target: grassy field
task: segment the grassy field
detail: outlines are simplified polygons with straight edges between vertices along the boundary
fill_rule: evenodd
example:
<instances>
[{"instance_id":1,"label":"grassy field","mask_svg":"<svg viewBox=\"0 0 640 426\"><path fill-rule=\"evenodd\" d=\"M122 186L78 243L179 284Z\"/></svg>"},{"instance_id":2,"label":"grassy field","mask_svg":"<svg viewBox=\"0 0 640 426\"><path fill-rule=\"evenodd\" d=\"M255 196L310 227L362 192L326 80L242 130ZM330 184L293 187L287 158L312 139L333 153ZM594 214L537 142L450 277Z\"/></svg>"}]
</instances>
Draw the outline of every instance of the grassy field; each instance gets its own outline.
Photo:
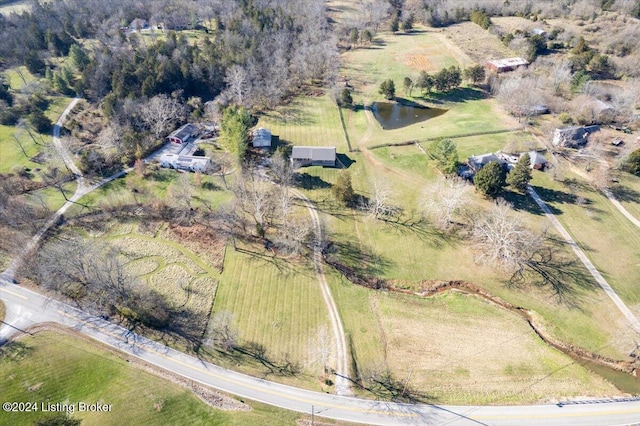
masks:
<instances>
[{"instance_id":1,"label":"grassy field","mask_svg":"<svg viewBox=\"0 0 640 426\"><path fill-rule=\"evenodd\" d=\"M625 302L634 308L636 312L640 312L640 291L637 286L640 276L640 230L629 221L599 192L595 190L579 177L575 175L569 175L569 185L552 181L547 175L537 175L534 185L543 199L553 208L558 211L558 218L568 230L594 264Z\"/></svg>"},{"instance_id":2,"label":"grassy field","mask_svg":"<svg viewBox=\"0 0 640 426\"><path fill-rule=\"evenodd\" d=\"M436 401L457 404L498 404L546 402L559 397L584 396L612 396L620 393L611 385L577 364L570 358L550 348L536 336L526 322L505 310L474 297L455 293L449 293L426 300L391 294L375 294L372 305L377 308L385 339L386 361L393 369L397 377L403 379L410 378L410 385L426 393Z\"/></svg>"},{"instance_id":3,"label":"grassy field","mask_svg":"<svg viewBox=\"0 0 640 426\"><path fill-rule=\"evenodd\" d=\"M640 220L640 177L635 176L627 173L621 173L618 175L619 185L614 185L612 189L614 193L623 206L633 215Z\"/></svg>"},{"instance_id":4,"label":"grassy field","mask_svg":"<svg viewBox=\"0 0 640 426\"><path fill-rule=\"evenodd\" d=\"M424 97L419 89L413 90L411 96L403 90L402 83L405 77L416 79L421 71L435 72L444 67L456 64L462 68L473 64L472 60L453 45L438 32L421 30L408 35L396 35L381 33L372 46L349 51L343 54L344 64L343 73L354 88L354 103L358 106L353 110L345 110L345 121L354 147L360 143L367 146L437 137L444 137L486 131L499 131L519 127L518 123L503 112L493 100L487 98L483 92L472 87L462 87L448 94L434 94ZM396 96L418 102L428 106L446 109L446 113L436 118L395 130L384 130L376 122L370 130L369 122L362 107L370 107L372 102L383 99L378 92L379 83L388 78L394 79L396 87Z\"/></svg>"},{"instance_id":5,"label":"grassy field","mask_svg":"<svg viewBox=\"0 0 640 426\"><path fill-rule=\"evenodd\" d=\"M338 152L347 152L347 147L343 131L341 126L339 114L335 102L330 99L327 94L296 98L287 105L266 113L259 118L258 126L270 129L273 135L278 135L281 141L296 145L305 145L318 146L335 145Z\"/></svg>"},{"instance_id":6,"label":"grassy field","mask_svg":"<svg viewBox=\"0 0 640 426\"><path fill-rule=\"evenodd\" d=\"M217 282L222 264L224 242L212 240L199 244L197 239L182 239L178 228L169 228L163 223L141 223L116 226L107 235L108 239L117 246L128 261L129 272L140 277L153 289L164 296L173 310L188 313L191 330L199 337L204 335L216 292Z\"/></svg>"},{"instance_id":7,"label":"grassy field","mask_svg":"<svg viewBox=\"0 0 640 426\"><path fill-rule=\"evenodd\" d=\"M255 252L256 246L243 246L239 252L228 246L225 260L224 271L221 275L212 315L222 312L230 312L239 333L239 343L246 348L255 348L260 344L266 351L266 358L277 365L284 365L290 362L305 371L306 364L310 359L311 341L318 328L325 326L329 327L328 315L313 268L308 260L289 260L273 257L270 252ZM262 365L260 370L253 371L259 375L269 374Z\"/></svg>"},{"instance_id":8,"label":"grassy field","mask_svg":"<svg viewBox=\"0 0 640 426\"><path fill-rule=\"evenodd\" d=\"M73 417L81 419L83 425L120 425L125 424L148 425L168 424L183 425L235 425L258 424L293 425L300 415L257 403L251 403L253 410L246 412L221 411L210 407L197 398L190 390L135 367L126 361L124 357L102 347L77 337L46 331L24 338L0 351L0 375L3 379L0 395L1 401L28 401L38 403L55 403L100 402L113 405L109 413L75 413ZM35 413L0 413L0 425L33 425L35 420L47 416L39 411Z\"/></svg>"}]
</instances>

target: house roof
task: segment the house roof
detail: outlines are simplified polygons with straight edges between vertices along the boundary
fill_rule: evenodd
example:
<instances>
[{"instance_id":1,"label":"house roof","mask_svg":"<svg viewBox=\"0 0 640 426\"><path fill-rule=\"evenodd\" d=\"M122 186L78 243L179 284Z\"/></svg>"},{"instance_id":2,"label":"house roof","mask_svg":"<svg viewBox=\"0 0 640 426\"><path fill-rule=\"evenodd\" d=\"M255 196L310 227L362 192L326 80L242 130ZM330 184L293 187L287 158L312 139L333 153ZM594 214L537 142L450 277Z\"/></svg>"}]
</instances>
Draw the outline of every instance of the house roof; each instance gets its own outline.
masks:
<instances>
[{"instance_id":1,"label":"house roof","mask_svg":"<svg viewBox=\"0 0 640 426\"><path fill-rule=\"evenodd\" d=\"M530 157L530 165L532 166L536 165L540 165L548 163L548 162L544 156L543 156L539 153L535 151L530 151L528 153ZM524 153L520 155L524 155Z\"/></svg>"},{"instance_id":2,"label":"house roof","mask_svg":"<svg viewBox=\"0 0 640 426\"><path fill-rule=\"evenodd\" d=\"M334 146L319 147L301 146L294 146L292 150L292 154L291 159L296 160L309 159L313 161L335 161L336 157L336 147Z\"/></svg>"},{"instance_id":3,"label":"house roof","mask_svg":"<svg viewBox=\"0 0 640 426\"><path fill-rule=\"evenodd\" d=\"M498 60L492 60L487 62L497 68L514 67L520 66L527 65L530 63L528 61L522 58L518 57L511 58L507 58Z\"/></svg>"},{"instance_id":4,"label":"house roof","mask_svg":"<svg viewBox=\"0 0 640 426\"><path fill-rule=\"evenodd\" d=\"M175 137L184 140L190 137L194 134L197 133L198 129L195 125L189 123L184 125L170 134L170 137Z\"/></svg>"},{"instance_id":5,"label":"house roof","mask_svg":"<svg viewBox=\"0 0 640 426\"><path fill-rule=\"evenodd\" d=\"M256 141L261 141L268 142L269 146L271 143L271 134L270 130L261 127L254 130L253 131L253 141L255 145Z\"/></svg>"},{"instance_id":6,"label":"house roof","mask_svg":"<svg viewBox=\"0 0 640 426\"><path fill-rule=\"evenodd\" d=\"M469 157L469 161L473 163L477 166L481 167L489 163L489 162L493 162L504 163L504 161L493 153L489 153L485 154L474 156Z\"/></svg>"}]
</instances>

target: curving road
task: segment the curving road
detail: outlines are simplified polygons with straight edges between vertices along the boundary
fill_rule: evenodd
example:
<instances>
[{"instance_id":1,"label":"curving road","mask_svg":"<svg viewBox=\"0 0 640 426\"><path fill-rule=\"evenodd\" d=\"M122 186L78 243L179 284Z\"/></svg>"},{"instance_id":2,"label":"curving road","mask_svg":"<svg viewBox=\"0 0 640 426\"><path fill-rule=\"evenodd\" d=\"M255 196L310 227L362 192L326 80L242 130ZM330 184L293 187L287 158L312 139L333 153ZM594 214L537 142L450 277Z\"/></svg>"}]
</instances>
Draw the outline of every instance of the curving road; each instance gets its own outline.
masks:
<instances>
[{"instance_id":1,"label":"curving road","mask_svg":"<svg viewBox=\"0 0 640 426\"><path fill-rule=\"evenodd\" d=\"M94 339L144 361L203 384L238 396L295 411L324 417L339 420L377 425L523 425L575 425L586 426L619 425L637 422L640 417L640 399L621 402L600 402L560 405L510 406L443 406L423 404L407 404L361 399L315 392L291 387L248 376L222 368L172 349L131 332L124 328L83 312L63 303L45 297L22 287L0 280L0 298L7 306L6 322L0 327L0 344L11 334L25 332L32 325L44 322L54 322L74 329Z\"/></svg>"}]
</instances>

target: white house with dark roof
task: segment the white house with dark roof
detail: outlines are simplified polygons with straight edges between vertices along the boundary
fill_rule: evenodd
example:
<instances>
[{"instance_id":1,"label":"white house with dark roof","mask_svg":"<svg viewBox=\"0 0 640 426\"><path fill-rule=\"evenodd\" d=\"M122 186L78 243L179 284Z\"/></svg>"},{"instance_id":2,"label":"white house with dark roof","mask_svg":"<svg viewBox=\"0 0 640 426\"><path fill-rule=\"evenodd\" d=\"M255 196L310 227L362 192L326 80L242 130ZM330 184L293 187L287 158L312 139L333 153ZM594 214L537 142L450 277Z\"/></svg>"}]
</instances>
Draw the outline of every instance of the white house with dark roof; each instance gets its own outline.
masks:
<instances>
[{"instance_id":1,"label":"white house with dark roof","mask_svg":"<svg viewBox=\"0 0 640 426\"><path fill-rule=\"evenodd\" d=\"M307 146L294 146L292 150L291 161L295 167L310 166L335 166L336 162L336 147L334 146L315 147Z\"/></svg>"},{"instance_id":2,"label":"white house with dark roof","mask_svg":"<svg viewBox=\"0 0 640 426\"><path fill-rule=\"evenodd\" d=\"M270 130L261 127L256 129L252 133L252 143L253 147L271 147L272 141L272 136Z\"/></svg>"},{"instance_id":3,"label":"white house with dark roof","mask_svg":"<svg viewBox=\"0 0 640 426\"><path fill-rule=\"evenodd\" d=\"M212 162L210 157L194 156L185 156L177 154L170 154L162 154L159 160L161 167L170 168L194 172L206 173L212 169Z\"/></svg>"}]
</instances>

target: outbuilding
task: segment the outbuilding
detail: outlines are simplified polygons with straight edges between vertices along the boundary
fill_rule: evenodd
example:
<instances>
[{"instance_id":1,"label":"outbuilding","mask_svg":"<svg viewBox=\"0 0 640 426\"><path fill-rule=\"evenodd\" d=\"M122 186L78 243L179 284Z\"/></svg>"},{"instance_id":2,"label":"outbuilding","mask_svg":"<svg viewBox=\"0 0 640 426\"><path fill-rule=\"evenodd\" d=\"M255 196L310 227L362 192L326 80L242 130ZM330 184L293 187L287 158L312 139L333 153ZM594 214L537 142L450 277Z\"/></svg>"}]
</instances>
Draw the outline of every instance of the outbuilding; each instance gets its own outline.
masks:
<instances>
[{"instance_id":1,"label":"outbuilding","mask_svg":"<svg viewBox=\"0 0 640 426\"><path fill-rule=\"evenodd\" d=\"M252 133L252 143L253 147L271 147L272 141L272 136L270 130L261 127L256 129Z\"/></svg>"},{"instance_id":2,"label":"outbuilding","mask_svg":"<svg viewBox=\"0 0 640 426\"><path fill-rule=\"evenodd\" d=\"M188 143L191 139L196 137L199 133L199 129L195 125L188 123L176 130L168 136L170 142L178 144L184 144Z\"/></svg>"},{"instance_id":3,"label":"outbuilding","mask_svg":"<svg viewBox=\"0 0 640 426\"><path fill-rule=\"evenodd\" d=\"M292 150L291 161L294 167L309 166L329 166L334 167L336 163L336 147L334 146L315 147L305 146L294 146Z\"/></svg>"},{"instance_id":4,"label":"outbuilding","mask_svg":"<svg viewBox=\"0 0 640 426\"><path fill-rule=\"evenodd\" d=\"M522 58L518 57L508 58L497 60L491 60L486 63L486 67L490 70L499 73L505 72L512 71L520 67L525 67L529 65L528 61Z\"/></svg>"}]
</instances>

